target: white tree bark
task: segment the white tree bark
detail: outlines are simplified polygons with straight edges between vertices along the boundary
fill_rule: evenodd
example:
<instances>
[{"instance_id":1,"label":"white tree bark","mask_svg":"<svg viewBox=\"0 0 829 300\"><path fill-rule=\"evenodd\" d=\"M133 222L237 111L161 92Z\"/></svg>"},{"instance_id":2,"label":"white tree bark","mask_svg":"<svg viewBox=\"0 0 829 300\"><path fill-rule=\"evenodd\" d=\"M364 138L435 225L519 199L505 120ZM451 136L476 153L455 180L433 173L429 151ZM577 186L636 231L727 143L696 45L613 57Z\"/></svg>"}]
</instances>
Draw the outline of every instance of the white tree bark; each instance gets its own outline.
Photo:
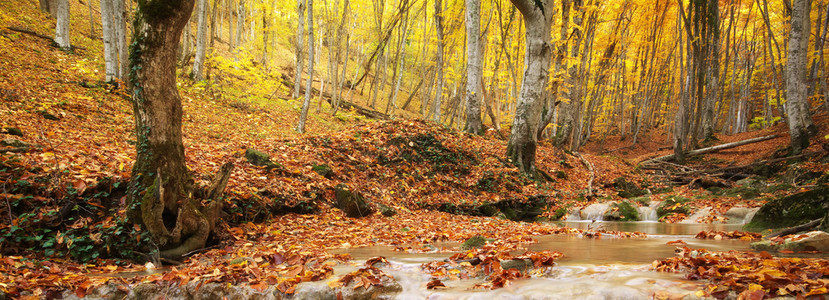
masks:
<instances>
[{"instance_id":1,"label":"white tree bark","mask_svg":"<svg viewBox=\"0 0 829 300\"><path fill-rule=\"evenodd\" d=\"M113 9L115 37L115 41L117 49L118 64L117 71L117 78L125 82L127 80L129 64L127 38L126 15L126 8L124 0L112 0L114 4Z\"/></svg>"},{"instance_id":2,"label":"white tree bark","mask_svg":"<svg viewBox=\"0 0 829 300\"><path fill-rule=\"evenodd\" d=\"M193 69L193 79L196 81L200 81L204 79L203 75L204 73L204 62L206 55L207 29L206 22L207 0L198 0L198 7L196 11L198 15L198 22L196 44L196 52Z\"/></svg>"},{"instance_id":3,"label":"white tree bark","mask_svg":"<svg viewBox=\"0 0 829 300\"><path fill-rule=\"evenodd\" d=\"M551 59L552 48L551 44L552 0L511 0L524 17L526 41L524 71L520 94L517 101L517 106L507 150L507 157L524 173L534 177L536 175L535 160L537 144L537 131L540 123L542 102L545 91Z\"/></svg>"},{"instance_id":4,"label":"white tree bark","mask_svg":"<svg viewBox=\"0 0 829 300\"><path fill-rule=\"evenodd\" d=\"M467 133L483 134L483 126L481 118L481 80L482 72L480 38L480 0L466 0L466 31L467 53L467 64L466 68L467 74L466 94L467 106L467 115L465 129Z\"/></svg>"},{"instance_id":5,"label":"white tree bark","mask_svg":"<svg viewBox=\"0 0 829 300\"><path fill-rule=\"evenodd\" d=\"M307 0L308 49L308 78L306 84L305 98L302 106L301 113L297 130L300 133L304 133L305 129L305 125L312 95L311 94L313 80L314 62L314 41L313 18L313 0Z\"/></svg>"},{"instance_id":6,"label":"white tree bark","mask_svg":"<svg viewBox=\"0 0 829 300\"><path fill-rule=\"evenodd\" d=\"M71 49L70 40L70 24L69 20L70 16L69 9L69 4L68 0L58 0L57 3L58 7L57 12L57 21L54 41L61 49L66 50Z\"/></svg>"},{"instance_id":7,"label":"white tree bark","mask_svg":"<svg viewBox=\"0 0 829 300\"><path fill-rule=\"evenodd\" d=\"M304 31L305 3L306 0L298 0L297 3L298 23L296 33L296 38L295 51L296 56L295 67L296 65L294 88L293 97L298 98L300 94L300 87L302 82L301 77L303 69L303 59Z\"/></svg>"},{"instance_id":8,"label":"white tree bark","mask_svg":"<svg viewBox=\"0 0 829 300\"><path fill-rule=\"evenodd\" d=\"M238 8L237 20L236 37L235 47L239 47L241 45L243 32L245 21L245 12L246 14L245 5L245 0L240 0Z\"/></svg>"},{"instance_id":9,"label":"white tree bark","mask_svg":"<svg viewBox=\"0 0 829 300\"><path fill-rule=\"evenodd\" d=\"M434 122L440 122L441 118L441 101L444 81L443 66L444 65L443 58L444 47L443 34L443 27L442 23L443 19L442 12L442 0L435 0L435 4L434 8L435 14L435 22L437 45L436 63L437 73L435 96L435 99L433 103L433 110L432 114Z\"/></svg>"},{"instance_id":10,"label":"white tree bark","mask_svg":"<svg viewBox=\"0 0 829 300\"><path fill-rule=\"evenodd\" d=\"M809 145L809 138L817 132L810 115L807 90L807 55L810 32L810 0L793 0L792 5L791 27L788 51L788 58L786 74L787 86L787 103L786 107L793 154L798 154Z\"/></svg>"},{"instance_id":11,"label":"white tree bark","mask_svg":"<svg viewBox=\"0 0 829 300\"><path fill-rule=\"evenodd\" d=\"M116 36L114 11L115 9L114 0L101 0L100 5L101 9L102 27L104 49L105 67L105 81L109 82L118 78L118 57Z\"/></svg>"}]
</instances>

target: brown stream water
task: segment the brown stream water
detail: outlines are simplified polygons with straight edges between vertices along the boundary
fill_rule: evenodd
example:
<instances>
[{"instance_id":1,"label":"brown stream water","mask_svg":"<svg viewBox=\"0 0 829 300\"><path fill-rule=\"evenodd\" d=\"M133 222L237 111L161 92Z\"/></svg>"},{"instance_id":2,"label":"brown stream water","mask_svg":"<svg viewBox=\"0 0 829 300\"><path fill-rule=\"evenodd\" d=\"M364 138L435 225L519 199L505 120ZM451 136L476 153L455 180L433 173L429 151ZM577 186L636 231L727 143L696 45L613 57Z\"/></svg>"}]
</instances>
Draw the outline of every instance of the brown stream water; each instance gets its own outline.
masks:
<instances>
[{"instance_id":1,"label":"brown stream water","mask_svg":"<svg viewBox=\"0 0 829 300\"><path fill-rule=\"evenodd\" d=\"M517 280L505 288L494 290L469 289L477 283L481 283L484 279L456 280L443 281L449 289L428 290L424 287L431 277L420 270L420 264L450 257L452 253L434 253L418 254L394 252L391 247L367 247L341 250L352 255L356 263L361 263L370 257L385 256L392 264L385 271L393 276L403 287L403 292L396 299L651 299L656 291L665 291L674 294L693 294L703 282L694 282L683 279L681 274L649 272L652 261L673 257L676 247L665 243L679 239L686 242L690 248L703 248L714 251L724 251L733 250L750 251L748 242L732 240L697 240L693 235L702 230L736 230L742 225L704 224L669 224L650 222L606 222L594 223L589 222L566 222L565 226L580 228L594 228L598 225L609 230L648 232L648 238L619 239L608 237L593 239L557 235L536 237L538 243L526 246L531 251L551 250L562 252L566 256L559 260L550 275ZM341 266L335 269L335 276L354 270L355 266Z\"/></svg>"}]
</instances>

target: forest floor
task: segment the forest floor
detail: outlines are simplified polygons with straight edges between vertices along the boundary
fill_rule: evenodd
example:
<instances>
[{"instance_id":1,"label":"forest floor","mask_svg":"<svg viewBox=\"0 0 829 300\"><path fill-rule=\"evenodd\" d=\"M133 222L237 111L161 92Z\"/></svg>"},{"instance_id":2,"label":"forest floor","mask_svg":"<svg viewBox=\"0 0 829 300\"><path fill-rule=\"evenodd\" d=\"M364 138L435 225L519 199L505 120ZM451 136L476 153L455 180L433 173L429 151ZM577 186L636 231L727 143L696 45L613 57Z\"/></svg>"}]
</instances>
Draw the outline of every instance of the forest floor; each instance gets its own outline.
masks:
<instances>
[{"instance_id":1,"label":"forest floor","mask_svg":"<svg viewBox=\"0 0 829 300\"><path fill-rule=\"evenodd\" d=\"M691 210L713 206L720 212L735 206L758 207L767 199L805 189L826 172L825 154L812 156L796 166L780 163L766 185L786 188L764 190L749 198L739 193L717 193L687 185L674 186L664 173L637 167L642 160L670 153L668 136L656 130L644 133L636 146L616 135L589 143L581 154L593 169L593 173L576 154L560 150L544 140L538 150L537 167L553 177L551 181L528 180L504 159L506 141L492 130L483 136L469 135L428 122L402 118L389 121L371 120L354 111L342 111L335 116L312 111L306 135L297 134L293 129L298 120L299 100L273 98L274 92L288 93L276 76L253 75L253 71L217 71L214 83L195 83L180 74L179 86L184 108L184 140L187 163L197 184L204 185L221 165L230 161L236 165L226 189L226 213L210 246L172 268L156 270L126 257L147 261L149 256L131 251L141 229L125 225L125 188L135 156L133 111L123 88L103 82L102 44L80 25L73 38L79 48L68 52L58 50L48 40L18 29L49 36L54 22L38 11L35 3L0 2L0 137L3 143L0 158L0 298L54 298L67 292L82 297L105 285L156 283L221 282L291 293L297 283L330 277L333 264L349 257L330 254L327 250L388 244L404 251L457 251L484 261L533 242L533 236L552 234L578 235L585 238L616 237L642 237L642 233L604 232L566 228L547 222L510 221L507 214L486 215L475 210L485 204L505 203L516 209L542 199L545 204L540 216L549 220L562 219L568 210L602 202L621 202L619 178L643 191L650 201L660 201L670 196L689 197ZM698 169L745 165L780 156L788 141L785 125L733 135L717 135L716 144L773 134L779 138L692 158L688 166ZM378 211L364 218L348 218L336 205L336 189L342 186L367 198ZM494 240L490 249L464 251L455 245L440 249L429 246L437 242L462 242L477 235ZM248 148L267 153L278 167L270 170L250 164L244 156ZM382 276L369 269L338 281L342 284L377 284ZM815 115L821 134L807 152L821 151L829 126L825 113ZM530 253L528 257L538 266L551 265L556 253ZM517 275L503 272L489 277L489 288L498 288ZM824 286L809 282L796 285L804 296ZM739 292L756 292L755 286L721 285ZM82 24L87 15L73 9L73 24ZM679 268L680 262L662 262L659 269ZM678 222L689 216L676 214L661 221ZM100 275L127 272L137 276L107 277ZM696 222L719 222L715 217L702 218ZM716 283L706 296L721 291ZM750 259L735 256L735 260L748 264Z\"/></svg>"}]
</instances>

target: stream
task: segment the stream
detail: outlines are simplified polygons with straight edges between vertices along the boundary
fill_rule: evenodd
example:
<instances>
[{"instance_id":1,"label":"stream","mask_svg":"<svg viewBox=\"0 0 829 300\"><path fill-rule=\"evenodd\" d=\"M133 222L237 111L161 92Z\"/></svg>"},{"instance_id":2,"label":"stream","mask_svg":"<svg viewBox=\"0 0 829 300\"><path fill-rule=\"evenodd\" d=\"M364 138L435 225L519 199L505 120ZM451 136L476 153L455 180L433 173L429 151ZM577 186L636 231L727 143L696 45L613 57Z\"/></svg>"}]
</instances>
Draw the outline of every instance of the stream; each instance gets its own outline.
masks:
<instances>
[{"instance_id":1,"label":"stream","mask_svg":"<svg viewBox=\"0 0 829 300\"><path fill-rule=\"evenodd\" d=\"M580 238L575 236L554 235L534 237L539 243L527 245L528 250L536 251L551 250L564 253L565 257L556 261L556 265L548 276L515 280L508 287L494 290L470 289L484 279L454 280L442 281L449 288L437 290L427 290L425 286L431 278L419 268L422 263L449 258L453 253L427 253L417 254L393 251L391 247L381 246L340 250L352 255L355 264L362 264L366 259L377 256L384 256L391 262L391 266L382 269L389 274L403 287L403 292L397 295L396 299L650 299L656 291L676 295L692 294L705 282L695 282L683 279L681 274L649 272L652 262L674 256L675 246L665 244L680 239L686 242L690 248L704 248L714 251L726 251L730 250L751 251L748 242L736 240L698 240L693 236L701 230L739 230L742 225L736 224L669 224L653 222L605 222L577 221L573 222L562 222L564 226L584 229L600 227L607 230L644 232L648 234L648 238L631 238L621 239L606 237L599 239ZM336 267L334 279L357 268L351 265L343 265Z\"/></svg>"}]
</instances>

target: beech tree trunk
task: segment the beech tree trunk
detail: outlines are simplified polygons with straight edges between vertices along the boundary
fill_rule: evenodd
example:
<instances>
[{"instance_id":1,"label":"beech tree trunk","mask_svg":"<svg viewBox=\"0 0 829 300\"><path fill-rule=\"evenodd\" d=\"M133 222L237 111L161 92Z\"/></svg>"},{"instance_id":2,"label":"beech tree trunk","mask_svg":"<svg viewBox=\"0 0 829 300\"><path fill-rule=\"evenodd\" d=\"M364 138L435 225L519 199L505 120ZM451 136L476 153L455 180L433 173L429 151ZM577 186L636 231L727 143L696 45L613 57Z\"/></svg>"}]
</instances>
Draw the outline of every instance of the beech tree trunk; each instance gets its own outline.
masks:
<instances>
[{"instance_id":1,"label":"beech tree trunk","mask_svg":"<svg viewBox=\"0 0 829 300\"><path fill-rule=\"evenodd\" d=\"M115 10L114 0L100 0L100 6L101 14L105 64L105 81L110 82L118 77L118 64L117 45L115 27L115 18L114 14Z\"/></svg>"},{"instance_id":2,"label":"beech tree trunk","mask_svg":"<svg viewBox=\"0 0 829 300\"><path fill-rule=\"evenodd\" d=\"M481 103L482 69L480 39L480 0L466 0L466 28L467 62L466 70L467 74L466 92L467 112L465 131L469 133L480 134L484 134L481 116Z\"/></svg>"},{"instance_id":3,"label":"beech tree trunk","mask_svg":"<svg viewBox=\"0 0 829 300\"><path fill-rule=\"evenodd\" d=\"M296 66L293 97L298 98L300 94L301 81L301 77L303 69L303 65L304 61L303 56L303 46L305 37L304 34L305 0L298 0L297 8L298 18L298 23L296 33L296 42L295 46L296 62L295 66Z\"/></svg>"},{"instance_id":4,"label":"beech tree trunk","mask_svg":"<svg viewBox=\"0 0 829 300\"><path fill-rule=\"evenodd\" d=\"M39 0L40 7L41 11L45 12L50 14L50 17L55 18L57 17L58 11L58 0Z\"/></svg>"},{"instance_id":5,"label":"beech tree trunk","mask_svg":"<svg viewBox=\"0 0 829 300\"><path fill-rule=\"evenodd\" d=\"M57 0L57 21L56 25L54 41L60 48L64 50L68 50L71 48L70 41L70 24L69 19L70 15L69 8L69 0Z\"/></svg>"},{"instance_id":6,"label":"beech tree trunk","mask_svg":"<svg viewBox=\"0 0 829 300\"><path fill-rule=\"evenodd\" d=\"M443 58L444 51L443 30L442 1L440 0L435 0L434 8L435 16L435 22L437 45L436 62L437 74L435 94L435 98L433 105L432 117L434 122L440 122L441 116L441 102L444 80L443 66L444 64Z\"/></svg>"},{"instance_id":7,"label":"beech tree trunk","mask_svg":"<svg viewBox=\"0 0 829 300\"><path fill-rule=\"evenodd\" d=\"M308 52L308 78L306 84L305 96L302 107L298 125L296 130L300 133L304 133L305 129L305 125L312 95L311 95L313 79L314 65L314 46L313 11L313 0L307 0L307 6Z\"/></svg>"},{"instance_id":8,"label":"beech tree trunk","mask_svg":"<svg viewBox=\"0 0 829 300\"><path fill-rule=\"evenodd\" d=\"M708 14L707 23L708 36L707 40L709 53L707 67L707 83L704 109L702 119L702 138L707 140L713 137L715 126L715 106L716 102L719 97L719 74L720 64L719 59L720 55L719 46L720 35L719 24L719 6L717 0L710 0L708 4Z\"/></svg>"},{"instance_id":9,"label":"beech tree trunk","mask_svg":"<svg viewBox=\"0 0 829 300\"><path fill-rule=\"evenodd\" d=\"M788 124L791 137L791 145L793 154L798 154L804 149L808 147L810 137L817 132L810 115L807 88L807 55L810 32L810 0L793 0L792 5L791 30L788 51L788 58L786 74L787 88L787 103L786 107L788 118Z\"/></svg>"},{"instance_id":10,"label":"beech tree trunk","mask_svg":"<svg viewBox=\"0 0 829 300\"><path fill-rule=\"evenodd\" d=\"M118 65L117 78L125 82L128 80L129 65L128 52L129 51L127 43L126 10L125 0L113 0L114 2L113 10L114 16L115 44L117 49Z\"/></svg>"},{"instance_id":11,"label":"beech tree trunk","mask_svg":"<svg viewBox=\"0 0 829 300\"><path fill-rule=\"evenodd\" d=\"M511 0L524 17L526 42L524 72L520 94L517 101L517 106L507 150L507 158L513 163L524 173L534 177L536 173L535 162L537 143L537 130L540 124L542 99L545 92L551 58L552 48L551 44L552 0Z\"/></svg>"},{"instance_id":12,"label":"beech tree trunk","mask_svg":"<svg viewBox=\"0 0 829 300\"><path fill-rule=\"evenodd\" d=\"M193 80L200 81L204 79L204 62L206 55L207 33L206 15L207 11L207 0L198 0L198 7L197 11L198 17L198 21L196 43L196 51L192 75Z\"/></svg>"},{"instance_id":13,"label":"beech tree trunk","mask_svg":"<svg viewBox=\"0 0 829 300\"><path fill-rule=\"evenodd\" d=\"M199 201L189 198L192 190L191 177L185 165L184 148L182 142L182 111L181 98L176 87L176 55L182 31L193 10L194 0L147 0L138 2L138 11L135 22L136 28L130 53L130 86L135 119L137 141L136 146L136 158L128 191L128 215L131 222L138 224L151 235L153 242L161 249L160 256L167 258L175 258L204 246L222 204L215 200L206 209Z\"/></svg>"}]
</instances>

